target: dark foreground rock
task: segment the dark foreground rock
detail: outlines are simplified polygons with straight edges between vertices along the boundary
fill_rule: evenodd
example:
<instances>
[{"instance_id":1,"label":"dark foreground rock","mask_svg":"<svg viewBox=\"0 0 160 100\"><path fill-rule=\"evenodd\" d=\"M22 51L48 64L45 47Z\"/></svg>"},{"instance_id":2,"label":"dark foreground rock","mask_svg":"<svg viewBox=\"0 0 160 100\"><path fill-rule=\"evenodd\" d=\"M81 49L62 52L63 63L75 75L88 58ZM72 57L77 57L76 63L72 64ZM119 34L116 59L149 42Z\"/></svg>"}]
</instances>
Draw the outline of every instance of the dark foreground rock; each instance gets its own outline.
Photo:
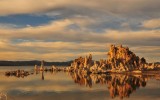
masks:
<instances>
[{"instance_id":1,"label":"dark foreground rock","mask_svg":"<svg viewBox=\"0 0 160 100\"><path fill-rule=\"evenodd\" d=\"M39 66L35 65L34 70L37 71L47 71L45 72L49 71L53 72L54 71L63 71L64 69L63 68L59 68L55 66L54 65L49 68L48 68L44 66L37 67Z\"/></svg>"},{"instance_id":2,"label":"dark foreground rock","mask_svg":"<svg viewBox=\"0 0 160 100\"><path fill-rule=\"evenodd\" d=\"M9 71L5 72L5 76L10 76L23 77L30 75L31 74L27 71L21 70L18 70L14 71Z\"/></svg>"}]
</instances>

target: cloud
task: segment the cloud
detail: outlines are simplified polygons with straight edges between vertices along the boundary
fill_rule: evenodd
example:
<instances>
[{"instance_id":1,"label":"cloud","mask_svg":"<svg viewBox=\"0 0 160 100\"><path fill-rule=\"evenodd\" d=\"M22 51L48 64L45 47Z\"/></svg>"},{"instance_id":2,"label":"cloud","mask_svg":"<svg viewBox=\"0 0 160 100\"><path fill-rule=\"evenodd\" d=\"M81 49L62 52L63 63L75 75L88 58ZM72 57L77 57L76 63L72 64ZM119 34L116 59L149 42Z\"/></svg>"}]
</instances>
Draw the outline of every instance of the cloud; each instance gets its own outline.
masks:
<instances>
[{"instance_id":1,"label":"cloud","mask_svg":"<svg viewBox=\"0 0 160 100\"><path fill-rule=\"evenodd\" d=\"M85 56L89 54L93 54L95 59L97 60L98 59L105 56L106 58L105 46L106 48L107 44L101 45L98 43L84 43L66 42L25 42L13 44L12 42L8 41L1 41L0 44L1 45L0 50L1 59L0 60L36 60L36 59L40 60L44 59L48 61L65 61L72 60L77 57L80 56Z\"/></svg>"},{"instance_id":2,"label":"cloud","mask_svg":"<svg viewBox=\"0 0 160 100\"><path fill-rule=\"evenodd\" d=\"M131 31L111 30L107 29L103 32L92 32L92 30L88 28L85 27L95 22L89 21L85 19L63 19L65 20L61 20L50 22L49 24L32 27L18 28L0 28L0 35L2 36L1 38L15 39L30 40L30 39L37 40L46 40L63 41L76 42L74 41L81 42L97 42L102 43L112 41L110 42L121 41L128 41L132 42L136 39L137 41L141 41L141 42L145 41L149 41L154 42L150 44L152 44L159 40L160 36L159 35L160 31L158 30L143 30L135 31L129 30ZM69 27L72 26L78 26L78 30L73 27Z\"/></svg>"},{"instance_id":3,"label":"cloud","mask_svg":"<svg viewBox=\"0 0 160 100\"><path fill-rule=\"evenodd\" d=\"M13 61L17 60L21 61L26 60L38 60L36 59L40 60L53 61L67 61L72 60L78 57L83 56L83 57L89 54L93 54L94 59L97 60L107 55L104 55L107 53L103 52L93 52L77 53L63 53L65 52L61 53L51 53L39 54L28 52L0 52L1 58L0 60L13 60Z\"/></svg>"},{"instance_id":4,"label":"cloud","mask_svg":"<svg viewBox=\"0 0 160 100\"><path fill-rule=\"evenodd\" d=\"M146 28L151 28L152 29L156 28L160 28L160 18L156 19L154 19L148 20L143 22L142 26Z\"/></svg>"},{"instance_id":5,"label":"cloud","mask_svg":"<svg viewBox=\"0 0 160 100\"><path fill-rule=\"evenodd\" d=\"M158 0L133 0L135 1L123 0L119 1L115 0L97 0L87 1L87 2L84 0L60 0L62 1L56 0L39 0L37 4L37 1L29 0L12 0L12 2L9 1L11 0L1 0L0 3L1 8L0 9L0 15L4 15L19 14L27 14L40 13L52 11L59 9L72 9L78 11L79 9L81 13L85 12L86 10L91 9L95 10L99 12L109 12L117 14L137 14L141 15L142 13L146 15L149 14L150 16L152 11L152 13L156 13L159 15L157 12L159 12L159 7L160 1ZM86 8L85 10L82 8Z\"/></svg>"},{"instance_id":6,"label":"cloud","mask_svg":"<svg viewBox=\"0 0 160 100\"><path fill-rule=\"evenodd\" d=\"M158 54L160 38L159 21L160 15L159 11L160 7L160 0L121 0L122 1L114 0L93 0L89 1L81 0L41 0L37 1L29 0L14 0L11 2L8 0L0 0L0 18L5 18L6 16L10 20L16 20L14 21L1 21L0 24L0 53L4 56L0 59L22 60L20 59L46 59L52 61L61 61L70 60L76 57L76 56L85 55L90 52L95 54L95 59L104 58L106 57L105 52L107 51L110 44L122 44L126 46L133 47L136 53L142 56L147 56L147 59L151 59L156 62L158 58L159 60ZM30 24L24 21L19 20L19 18L23 19L28 18L27 22L28 21L33 18L37 20ZM34 23L44 18L45 19L39 23L32 25ZM20 24L16 23L13 22L19 21ZM152 59L151 55L155 57ZM140 47L144 47L141 50ZM44 17L48 18L46 19Z\"/></svg>"},{"instance_id":7,"label":"cloud","mask_svg":"<svg viewBox=\"0 0 160 100\"><path fill-rule=\"evenodd\" d=\"M38 60L45 59L51 61L64 61L71 60L77 57L78 56L84 56L90 53L94 55L94 59L98 60L98 59L102 58L106 59L106 53L108 50L110 44L122 44L131 47L137 47L136 51L135 52L140 55L145 53L143 52L146 52L145 56L147 56L149 60L150 59L149 55L152 55L147 52L151 52L153 53L151 54L155 56L154 60L153 58L152 61L157 61L155 58L159 58L155 55L159 55L157 51L159 51L159 42L160 38L159 34L160 34L159 30L147 30L133 31L109 30L107 29L103 32L94 32L93 31L85 27L95 22L93 20L89 20L85 21L87 19L82 19L77 18L73 19L69 19L54 21L44 25L38 26L33 26L35 27L30 26L23 28L1 28L0 31L0 35L2 36L0 42L1 47L0 53L2 57L1 58L1 59L6 60L8 59L13 60L31 60L40 59ZM78 30L73 27L70 27L71 25L76 26L78 26ZM141 47L145 47L140 49L137 49Z\"/></svg>"},{"instance_id":8,"label":"cloud","mask_svg":"<svg viewBox=\"0 0 160 100\"><path fill-rule=\"evenodd\" d=\"M143 30L135 31L129 30L131 31L111 30L107 29L103 32L94 32L90 29L85 27L93 23L95 22L93 20L93 22L89 20L83 19L78 19L74 18L76 19L69 19L54 21L49 23L49 24L38 26L33 27L17 28L9 28L3 29L5 28L0 29L0 34L2 37L0 38L5 38L13 40L16 39L26 40L43 41L54 41L73 42L86 42L105 43L120 43L129 45L133 44L138 45L159 45L159 41L160 35L159 37L160 31L158 30ZM72 26L76 26L79 28L78 29L74 27Z\"/></svg>"}]
</instances>

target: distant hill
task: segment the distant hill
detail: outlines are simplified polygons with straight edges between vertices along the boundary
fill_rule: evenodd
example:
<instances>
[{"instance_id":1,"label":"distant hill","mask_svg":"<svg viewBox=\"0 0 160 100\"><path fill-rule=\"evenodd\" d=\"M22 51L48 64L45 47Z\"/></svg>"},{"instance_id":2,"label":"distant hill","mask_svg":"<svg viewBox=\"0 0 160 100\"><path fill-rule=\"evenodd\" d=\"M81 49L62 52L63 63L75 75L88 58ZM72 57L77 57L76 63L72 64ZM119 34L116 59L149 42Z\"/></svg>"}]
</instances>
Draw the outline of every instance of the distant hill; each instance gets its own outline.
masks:
<instances>
[{"instance_id":1,"label":"distant hill","mask_svg":"<svg viewBox=\"0 0 160 100\"><path fill-rule=\"evenodd\" d=\"M160 62L155 62L155 64L159 64L160 66Z\"/></svg>"},{"instance_id":2,"label":"distant hill","mask_svg":"<svg viewBox=\"0 0 160 100\"><path fill-rule=\"evenodd\" d=\"M41 65L41 61L35 60L31 61L0 61L0 66L32 66L36 65L40 66ZM72 61L62 62L49 62L45 61L44 64L46 66L53 66L51 65L60 66L70 66ZM155 62L155 64L159 64L160 66L160 62Z\"/></svg>"},{"instance_id":3,"label":"distant hill","mask_svg":"<svg viewBox=\"0 0 160 100\"><path fill-rule=\"evenodd\" d=\"M41 61L33 60L35 61L0 61L0 66L30 66L39 65L37 66L41 65ZM72 61L64 62L46 62L45 60L44 65L47 66L53 66L51 65L60 66L70 66L70 65Z\"/></svg>"}]
</instances>

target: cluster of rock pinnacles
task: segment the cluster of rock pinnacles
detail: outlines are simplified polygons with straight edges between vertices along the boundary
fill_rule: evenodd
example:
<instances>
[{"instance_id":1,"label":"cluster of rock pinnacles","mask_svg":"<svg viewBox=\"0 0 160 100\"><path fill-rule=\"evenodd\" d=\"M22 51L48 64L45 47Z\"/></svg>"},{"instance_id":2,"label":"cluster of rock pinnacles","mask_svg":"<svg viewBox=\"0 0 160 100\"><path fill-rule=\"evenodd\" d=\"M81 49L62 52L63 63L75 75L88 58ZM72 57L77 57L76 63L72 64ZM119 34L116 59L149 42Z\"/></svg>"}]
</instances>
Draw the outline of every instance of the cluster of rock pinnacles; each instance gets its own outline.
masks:
<instances>
[{"instance_id":1,"label":"cluster of rock pinnacles","mask_svg":"<svg viewBox=\"0 0 160 100\"><path fill-rule=\"evenodd\" d=\"M36 64L34 68L34 69L37 73L42 70L42 80L44 80L44 76L43 72L46 71L54 72L61 71L72 72L70 73L69 73L73 79L75 83L82 85L86 85L87 86L92 87L92 84L95 83L107 84L109 89L110 95L113 98L117 96L121 97L119 98L129 97L131 93L140 87L144 87L146 84L146 79L139 77L129 76L121 74L115 75L117 74L107 74L105 73L116 72L123 72L142 71L146 71L160 69L159 65L152 64L148 64L144 58L143 57L141 58L137 56L131 51L130 51L128 47L124 47L121 45L117 46L113 45L111 45L108 54L107 52L108 58L105 60L101 59L100 61L96 61L92 60L92 56L91 54L88 56L84 57L80 57L74 60L69 67L60 68L53 66L50 68L44 68L44 61L41 62L41 66L39 68ZM30 75L30 73L26 71L22 70L19 70L15 71L10 71L5 73L6 76L13 76L22 77Z\"/></svg>"},{"instance_id":2,"label":"cluster of rock pinnacles","mask_svg":"<svg viewBox=\"0 0 160 100\"><path fill-rule=\"evenodd\" d=\"M108 54L107 52L108 58L105 60L101 59L100 61L94 61L93 62L92 57L91 53L90 55L83 58L84 57L80 57L77 59L75 59L71 65L71 67L67 67L69 68L66 70L73 71L80 71L84 73L104 73L109 71L112 72L119 72L132 71L139 70L139 71L152 69L156 69L157 66L153 65L155 64L149 65L143 57L141 58L137 56L131 51L130 51L128 47L124 47L121 45L117 46L113 45L111 45Z\"/></svg>"}]
</instances>

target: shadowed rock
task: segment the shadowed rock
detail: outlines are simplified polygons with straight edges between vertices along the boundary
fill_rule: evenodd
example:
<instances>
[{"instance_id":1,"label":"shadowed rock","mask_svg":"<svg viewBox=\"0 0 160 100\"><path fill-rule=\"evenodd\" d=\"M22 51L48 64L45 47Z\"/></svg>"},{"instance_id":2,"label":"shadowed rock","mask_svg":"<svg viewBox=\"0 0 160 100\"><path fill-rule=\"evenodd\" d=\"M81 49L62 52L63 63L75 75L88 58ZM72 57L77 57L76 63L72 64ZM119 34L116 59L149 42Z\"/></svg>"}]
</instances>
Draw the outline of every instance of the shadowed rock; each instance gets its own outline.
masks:
<instances>
[{"instance_id":1,"label":"shadowed rock","mask_svg":"<svg viewBox=\"0 0 160 100\"><path fill-rule=\"evenodd\" d=\"M5 76L12 76L21 77L24 78L22 77L27 76L31 74L27 71L21 70L17 70L15 71L9 71L5 72Z\"/></svg>"},{"instance_id":2,"label":"shadowed rock","mask_svg":"<svg viewBox=\"0 0 160 100\"><path fill-rule=\"evenodd\" d=\"M36 65L35 64L34 69L36 72L41 71L47 71L45 72L49 71L53 72L54 71L62 71L64 69L58 68L57 67L53 65L53 66L50 67L52 68L48 68L44 66L44 62L46 61L42 60L41 62L41 66L39 67Z\"/></svg>"}]
</instances>

